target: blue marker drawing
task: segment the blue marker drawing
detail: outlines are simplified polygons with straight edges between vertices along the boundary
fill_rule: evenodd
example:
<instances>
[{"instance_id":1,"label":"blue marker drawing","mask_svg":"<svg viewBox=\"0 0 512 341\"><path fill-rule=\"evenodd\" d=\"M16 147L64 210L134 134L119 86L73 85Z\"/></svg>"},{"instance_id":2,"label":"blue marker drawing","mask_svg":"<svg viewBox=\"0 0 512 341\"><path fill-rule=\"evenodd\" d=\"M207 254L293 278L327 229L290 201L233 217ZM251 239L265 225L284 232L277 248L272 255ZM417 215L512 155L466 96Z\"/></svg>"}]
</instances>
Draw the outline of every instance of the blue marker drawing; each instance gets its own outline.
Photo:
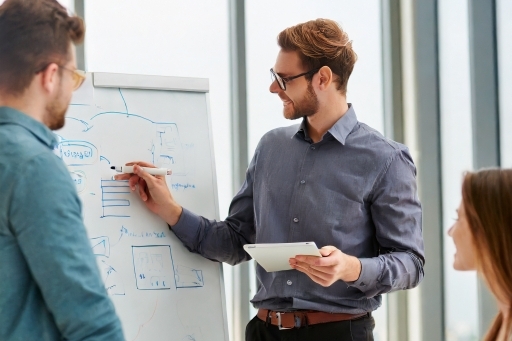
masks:
<instances>
[{"instance_id":1,"label":"blue marker drawing","mask_svg":"<svg viewBox=\"0 0 512 341\"><path fill-rule=\"evenodd\" d=\"M181 140L179 130L176 124L168 124L160 123L157 127L157 133L160 141L157 150L157 155L159 156L157 163L162 167L172 168L174 175L187 175L187 166L184 149Z\"/></svg>"},{"instance_id":2,"label":"blue marker drawing","mask_svg":"<svg viewBox=\"0 0 512 341\"><path fill-rule=\"evenodd\" d=\"M102 218L109 217L121 217L126 218L130 217L129 211L130 201L129 199L130 195L130 189L127 181L105 180L101 180L102 200L102 207L103 213Z\"/></svg>"},{"instance_id":3,"label":"blue marker drawing","mask_svg":"<svg viewBox=\"0 0 512 341\"><path fill-rule=\"evenodd\" d=\"M92 144L90 142L78 140L65 140L60 142L57 146L58 150L58 154L65 164L69 166L78 166L91 165L95 163L98 159L97 152L97 148Z\"/></svg>"},{"instance_id":4,"label":"blue marker drawing","mask_svg":"<svg viewBox=\"0 0 512 341\"><path fill-rule=\"evenodd\" d=\"M128 114L129 113L126 101L125 101L124 97L120 88L118 88L120 94L126 110L126 114Z\"/></svg>"},{"instance_id":5,"label":"blue marker drawing","mask_svg":"<svg viewBox=\"0 0 512 341\"><path fill-rule=\"evenodd\" d=\"M103 156L100 156L100 161L107 161L108 164L112 164L111 163L108 159Z\"/></svg>"},{"instance_id":6,"label":"blue marker drawing","mask_svg":"<svg viewBox=\"0 0 512 341\"><path fill-rule=\"evenodd\" d=\"M145 245L143 246L132 246L133 263L137 289L142 290L159 290L170 289L172 284L178 289L183 288L193 288L204 287L203 271L180 265L175 266L173 259L170 245Z\"/></svg>"},{"instance_id":7,"label":"blue marker drawing","mask_svg":"<svg viewBox=\"0 0 512 341\"><path fill-rule=\"evenodd\" d=\"M90 120L96 119L98 117L105 115L123 115L127 117L127 118L132 117L140 118L142 119L150 122L156 124L157 122L151 120L145 117L140 115L123 112L113 111L108 111L104 112L101 112L93 116L92 116Z\"/></svg>"},{"instance_id":8,"label":"blue marker drawing","mask_svg":"<svg viewBox=\"0 0 512 341\"><path fill-rule=\"evenodd\" d=\"M178 265L175 270L175 276L176 284L177 288L183 288L202 287L204 286L204 282L202 270L198 270L181 265Z\"/></svg>"},{"instance_id":9,"label":"blue marker drawing","mask_svg":"<svg viewBox=\"0 0 512 341\"><path fill-rule=\"evenodd\" d=\"M123 282L121 277L117 271L109 264L102 259L101 268L101 272L104 283L106 289L108 294L112 296L125 296L125 290Z\"/></svg>"},{"instance_id":10,"label":"blue marker drawing","mask_svg":"<svg viewBox=\"0 0 512 341\"><path fill-rule=\"evenodd\" d=\"M100 236L102 237L91 238L90 241L92 250L94 255L109 257L110 255L110 247L109 238L106 236Z\"/></svg>"},{"instance_id":11,"label":"blue marker drawing","mask_svg":"<svg viewBox=\"0 0 512 341\"><path fill-rule=\"evenodd\" d=\"M86 132L90 130L93 126L90 126L86 121L72 117L67 116L66 119L74 120L79 122L83 124L85 126L84 130L81 131Z\"/></svg>"},{"instance_id":12,"label":"blue marker drawing","mask_svg":"<svg viewBox=\"0 0 512 341\"><path fill-rule=\"evenodd\" d=\"M84 191L86 187L87 181L86 173L80 170L76 170L78 171L71 171L70 174L76 186L77 192L80 193Z\"/></svg>"},{"instance_id":13,"label":"blue marker drawing","mask_svg":"<svg viewBox=\"0 0 512 341\"><path fill-rule=\"evenodd\" d=\"M126 229L123 225L120 230L121 233L120 234L119 238L115 243L111 245L112 247L118 244L121 240L124 235L124 232Z\"/></svg>"},{"instance_id":14,"label":"blue marker drawing","mask_svg":"<svg viewBox=\"0 0 512 341\"><path fill-rule=\"evenodd\" d=\"M105 115L124 115L127 117L137 117L155 124L170 124L175 125L175 123L165 122L156 122L145 117L140 115L134 114L129 112L127 103L125 99L121 89L119 88L118 88L121 98L125 107L125 112L113 111L109 111L101 112L95 115L90 118L91 121L96 118Z\"/></svg>"},{"instance_id":15,"label":"blue marker drawing","mask_svg":"<svg viewBox=\"0 0 512 341\"><path fill-rule=\"evenodd\" d=\"M158 238L158 239L167 237L164 231L150 231L134 232L127 229L126 227L122 226L121 230L120 231L121 234L119 240L120 240L122 236L124 236L136 238Z\"/></svg>"},{"instance_id":16,"label":"blue marker drawing","mask_svg":"<svg viewBox=\"0 0 512 341\"><path fill-rule=\"evenodd\" d=\"M163 158L169 160L169 162L168 163L173 165L175 162L174 163L174 158L172 156L166 155L160 155L160 158Z\"/></svg>"},{"instance_id":17,"label":"blue marker drawing","mask_svg":"<svg viewBox=\"0 0 512 341\"><path fill-rule=\"evenodd\" d=\"M136 281L136 286L138 290L168 290L171 288L173 276L173 264L170 245L147 245L143 246L132 246L132 251L134 270Z\"/></svg>"},{"instance_id":18,"label":"blue marker drawing","mask_svg":"<svg viewBox=\"0 0 512 341\"><path fill-rule=\"evenodd\" d=\"M196 187L196 185L187 183L184 184L180 183L172 183L171 186L172 189L176 191L181 190L191 189L195 189Z\"/></svg>"},{"instance_id":19,"label":"blue marker drawing","mask_svg":"<svg viewBox=\"0 0 512 341\"><path fill-rule=\"evenodd\" d=\"M102 111L92 116L89 121L97 124L97 121L102 118L119 116L125 119L141 119L154 125L155 135L152 139L150 150L152 163L162 167L171 168L174 175L186 175L194 169L193 164L193 160L188 160L186 155L190 156L193 152L194 148L194 144L182 144L178 127L176 123L172 122L158 122L137 113L130 112L130 108L124 95L122 89L118 88L118 91L125 110ZM109 124L115 124L115 120L108 120Z\"/></svg>"},{"instance_id":20,"label":"blue marker drawing","mask_svg":"<svg viewBox=\"0 0 512 341\"><path fill-rule=\"evenodd\" d=\"M147 149L151 152L152 156L152 162L154 165L155 161L155 156L154 158L155 150L155 146L153 142L152 141L152 145L151 149Z\"/></svg>"}]
</instances>

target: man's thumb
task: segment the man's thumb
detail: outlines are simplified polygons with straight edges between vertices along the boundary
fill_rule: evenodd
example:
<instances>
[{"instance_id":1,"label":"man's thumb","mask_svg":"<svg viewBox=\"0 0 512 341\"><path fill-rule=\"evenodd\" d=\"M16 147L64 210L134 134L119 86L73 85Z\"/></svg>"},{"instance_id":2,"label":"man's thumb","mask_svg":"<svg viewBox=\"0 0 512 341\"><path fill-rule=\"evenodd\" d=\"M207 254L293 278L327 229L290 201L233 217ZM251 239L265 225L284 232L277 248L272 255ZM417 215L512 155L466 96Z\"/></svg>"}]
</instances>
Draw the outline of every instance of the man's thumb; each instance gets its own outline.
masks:
<instances>
[{"instance_id":1,"label":"man's thumb","mask_svg":"<svg viewBox=\"0 0 512 341\"><path fill-rule=\"evenodd\" d=\"M325 246L320 249L319 250L322 256L326 257L330 255L330 254L336 250L337 249L333 246Z\"/></svg>"},{"instance_id":2,"label":"man's thumb","mask_svg":"<svg viewBox=\"0 0 512 341\"><path fill-rule=\"evenodd\" d=\"M155 179L152 175L143 170L139 165L134 165L134 167L133 169L135 174L139 176L141 178L145 180L148 186L149 187L153 187Z\"/></svg>"}]
</instances>

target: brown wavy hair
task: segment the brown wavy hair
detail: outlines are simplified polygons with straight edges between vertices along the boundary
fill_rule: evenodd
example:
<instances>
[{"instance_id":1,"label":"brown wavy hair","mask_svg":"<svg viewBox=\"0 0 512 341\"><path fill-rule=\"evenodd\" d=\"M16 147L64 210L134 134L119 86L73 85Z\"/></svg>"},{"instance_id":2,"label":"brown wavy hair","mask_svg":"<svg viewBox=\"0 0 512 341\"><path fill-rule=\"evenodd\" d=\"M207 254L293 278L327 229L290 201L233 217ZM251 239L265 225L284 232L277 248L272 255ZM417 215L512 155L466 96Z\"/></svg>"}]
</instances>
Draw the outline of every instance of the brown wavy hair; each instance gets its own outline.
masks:
<instances>
[{"instance_id":1,"label":"brown wavy hair","mask_svg":"<svg viewBox=\"0 0 512 341\"><path fill-rule=\"evenodd\" d=\"M476 172L470 172L465 175L462 188L462 200L473 239L478 272L483 277L494 296L500 301L512 308L512 169L487 169ZM507 340L511 338L512 316L512 310L510 310L507 320L500 311L495 319L484 340L489 341L496 339L502 326L506 329Z\"/></svg>"},{"instance_id":2,"label":"brown wavy hair","mask_svg":"<svg viewBox=\"0 0 512 341\"><path fill-rule=\"evenodd\" d=\"M339 91L346 95L348 81L353 69L357 56L352 47L352 41L350 41L348 35L335 21L328 19L316 19L287 28L279 33L277 40L280 47L283 51L294 51L298 52L303 66L307 71L316 69L327 65L335 75L334 80ZM307 75L306 80L311 81L313 75Z\"/></svg>"},{"instance_id":3,"label":"brown wavy hair","mask_svg":"<svg viewBox=\"0 0 512 341\"><path fill-rule=\"evenodd\" d=\"M7 0L0 7L0 92L13 95L22 94L32 81L36 73L42 70L48 64L54 62L61 65L69 61L69 47L71 42L77 44L83 41L85 30L83 20L76 16L69 16L66 9L55 0Z\"/></svg>"}]
</instances>

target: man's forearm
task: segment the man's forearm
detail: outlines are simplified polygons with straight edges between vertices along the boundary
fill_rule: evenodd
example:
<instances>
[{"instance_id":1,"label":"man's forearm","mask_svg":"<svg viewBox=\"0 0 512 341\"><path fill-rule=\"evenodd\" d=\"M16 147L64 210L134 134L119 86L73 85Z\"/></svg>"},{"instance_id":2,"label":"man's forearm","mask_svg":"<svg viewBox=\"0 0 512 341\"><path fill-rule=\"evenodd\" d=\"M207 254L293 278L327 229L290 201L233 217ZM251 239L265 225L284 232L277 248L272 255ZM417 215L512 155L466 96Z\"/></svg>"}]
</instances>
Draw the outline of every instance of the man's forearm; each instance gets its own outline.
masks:
<instances>
[{"instance_id":1,"label":"man's forearm","mask_svg":"<svg viewBox=\"0 0 512 341\"><path fill-rule=\"evenodd\" d=\"M167 205L167 207L158 215L171 227L176 224L179 220L183 211L183 208L175 202L172 202Z\"/></svg>"}]
</instances>

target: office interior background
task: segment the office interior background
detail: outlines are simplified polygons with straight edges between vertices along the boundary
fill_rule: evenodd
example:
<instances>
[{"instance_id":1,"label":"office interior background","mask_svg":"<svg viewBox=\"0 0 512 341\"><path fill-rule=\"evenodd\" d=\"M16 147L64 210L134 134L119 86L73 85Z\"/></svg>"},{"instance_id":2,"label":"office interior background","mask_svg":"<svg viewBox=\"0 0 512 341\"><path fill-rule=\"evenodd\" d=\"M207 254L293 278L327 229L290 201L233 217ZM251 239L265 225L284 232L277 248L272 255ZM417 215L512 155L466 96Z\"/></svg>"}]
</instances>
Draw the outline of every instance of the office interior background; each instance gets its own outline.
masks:
<instances>
[{"instance_id":1,"label":"office interior background","mask_svg":"<svg viewBox=\"0 0 512 341\"><path fill-rule=\"evenodd\" d=\"M353 104L359 120L373 127L389 138L405 143L411 151L418 169L419 192L424 211L423 229L426 251L425 279L417 289L384 295L383 304L374 314L376 320L375 339L379 341L432 340L463 341L480 340L497 310L493 299L475 272L455 272L452 267L454 244L447 235L461 197L460 190L463 171L495 166L512 167L512 18L512 0L246 0L148 0L143 2L132 0L59 0L70 10L85 18L87 29L85 45L77 50L79 66L90 72L107 72L208 78L210 82L210 97L221 219L227 217L230 200L242 183L247 165L261 136L272 128L299 123L283 119L281 99L268 91L271 80L269 70L274 64L278 49L276 37L281 30L301 22L322 17L336 20L349 35L359 58L348 85L348 101ZM256 290L253 262L233 267L224 265L224 272L230 340L243 341L245 323L257 313L248 302Z\"/></svg>"}]
</instances>

